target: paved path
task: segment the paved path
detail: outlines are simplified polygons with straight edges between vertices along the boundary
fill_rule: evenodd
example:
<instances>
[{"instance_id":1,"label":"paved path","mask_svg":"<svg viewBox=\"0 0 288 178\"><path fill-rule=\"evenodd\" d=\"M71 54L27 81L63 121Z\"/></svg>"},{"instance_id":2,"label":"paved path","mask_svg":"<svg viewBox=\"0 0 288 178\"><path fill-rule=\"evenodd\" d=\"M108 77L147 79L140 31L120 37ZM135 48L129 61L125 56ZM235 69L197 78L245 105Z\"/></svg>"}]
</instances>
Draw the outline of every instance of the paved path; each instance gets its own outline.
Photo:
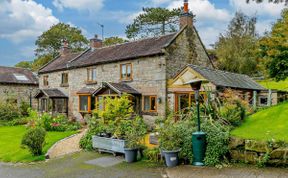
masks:
<instances>
[{"instance_id":1,"label":"paved path","mask_svg":"<svg viewBox=\"0 0 288 178\"><path fill-rule=\"evenodd\" d=\"M81 139L83 135L87 132L86 128L85 130L82 130L82 132L78 134L74 135L71 137L65 139L58 142L48 151L47 155L49 155L49 159L60 157L65 155L81 151L81 149L79 146L80 139Z\"/></svg>"},{"instance_id":2,"label":"paved path","mask_svg":"<svg viewBox=\"0 0 288 178\"><path fill-rule=\"evenodd\" d=\"M254 167L240 167L224 168L220 169L208 167L202 167L184 166L180 166L175 168L170 169L166 169L166 171L167 177L172 178L288 178L288 169L267 168L263 168L259 169Z\"/></svg>"}]
</instances>

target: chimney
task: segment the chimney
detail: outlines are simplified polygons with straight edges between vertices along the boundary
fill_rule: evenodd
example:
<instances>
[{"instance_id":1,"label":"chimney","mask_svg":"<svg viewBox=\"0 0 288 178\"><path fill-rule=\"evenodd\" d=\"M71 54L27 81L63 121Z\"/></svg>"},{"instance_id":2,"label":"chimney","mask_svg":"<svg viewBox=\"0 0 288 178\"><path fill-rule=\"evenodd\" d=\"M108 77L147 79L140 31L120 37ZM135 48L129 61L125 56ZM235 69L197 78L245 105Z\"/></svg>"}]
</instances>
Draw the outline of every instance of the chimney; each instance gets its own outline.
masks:
<instances>
[{"instance_id":1,"label":"chimney","mask_svg":"<svg viewBox=\"0 0 288 178\"><path fill-rule=\"evenodd\" d=\"M66 40L67 39L63 40L63 45L60 51L60 55L63 56L64 56L70 53L70 50L68 41Z\"/></svg>"},{"instance_id":2,"label":"chimney","mask_svg":"<svg viewBox=\"0 0 288 178\"><path fill-rule=\"evenodd\" d=\"M98 35L95 35L94 38L90 39L90 46L92 50L99 48L100 48L104 45L103 44L102 40L98 38Z\"/></svg>"},{"instance_id":3,"label":"chimney","mask_svg":"<svg viewBox=\"0 0 288 178\"><path fill-rule=\"evenodd\" d=\"M180 16L180 29L184 28L183 27L187 25L188 27L193 28L193 21L194 15L190 12L189 11L188 4L189 6L188 1L189 0L184 0L184 6L182 14Z\"/></svg>"}]
</instances>

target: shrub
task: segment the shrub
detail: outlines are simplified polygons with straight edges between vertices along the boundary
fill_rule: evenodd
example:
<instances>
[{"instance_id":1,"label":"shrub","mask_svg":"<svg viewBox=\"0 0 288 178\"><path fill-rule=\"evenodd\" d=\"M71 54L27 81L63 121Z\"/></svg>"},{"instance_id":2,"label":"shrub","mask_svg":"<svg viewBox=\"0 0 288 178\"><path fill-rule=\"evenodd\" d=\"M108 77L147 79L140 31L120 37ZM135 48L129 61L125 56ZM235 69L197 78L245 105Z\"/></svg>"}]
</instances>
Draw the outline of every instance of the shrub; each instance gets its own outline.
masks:
<instances>
[{"instance_id":1,"label":"shrub","mask_svg":"<svg viewBox=\"0 0 288 178\"><path fill-rule=\"evenodd\" d=\"M17 109L17 104L12 104L8 103L0 102L0 120L5 121L13 121L11 120L16 119L20 117L21 116L21 112L20 114L18 107Z\"/></svg>"},{"instance_id":2,"label":"shrub","mask_svg":"<svg viewBox=\"0 0 288 178\"><path fill-rule=\"evenodd\" d=\"M41 155L42 153L43 143L44 145L45 140L46 132L43 128L39 127L35 127L37 128L30 128L25 134L22 139L22 145L24 145L28 147L31 153L35 156Z\"/></svg>"},{"instance_id":3,"label":"shrub","mask_svg":"<svg viewBox=\"0 0 288 178\"><path fill-rule=\"evenodd\" d=\"M144 138L146 133L147 133L147 126L142 118L138 116L138 117L135 118L131 120L125 122L129 123L127 125L126 123L127 129L124 137L127 142L126 147L129 148L139 148L141 144L141 140L142 142Z\"/></svg>"},{"instance_id":4,"label":"shrub","mask_svg":"<svg viewBox=\"0 0 288 178\"><path fill-rule=\"evenodd\" d=\"M80 147L81 148L88 151L92 151L93 150L92 141L92 136L95 135L93 132L89 132L89 131L81 138L79 143Z\"/></svg>"},{"instance_id":5,"label":"shrub","mask_svg":"<svg viewBox=\"0 0 288 178\"><path fill-rule=\"evenodd\" d=\"M150 161L153 162L159 162L159 158L160 152L159 148L154 148L150 149L145 149L144 152L144 157Z\"/></svg>"},{"instance_id":6,"label":"shrub","mask_svg":"<svg viewBox=\"0 0 288 178\"><path fill-rule=\"evenodd\" d=\"M26 102L22 101L19 108L21 115L22 116L26 117L27 116L29 115L30 104Z\"/></svg>"}]
</instances>

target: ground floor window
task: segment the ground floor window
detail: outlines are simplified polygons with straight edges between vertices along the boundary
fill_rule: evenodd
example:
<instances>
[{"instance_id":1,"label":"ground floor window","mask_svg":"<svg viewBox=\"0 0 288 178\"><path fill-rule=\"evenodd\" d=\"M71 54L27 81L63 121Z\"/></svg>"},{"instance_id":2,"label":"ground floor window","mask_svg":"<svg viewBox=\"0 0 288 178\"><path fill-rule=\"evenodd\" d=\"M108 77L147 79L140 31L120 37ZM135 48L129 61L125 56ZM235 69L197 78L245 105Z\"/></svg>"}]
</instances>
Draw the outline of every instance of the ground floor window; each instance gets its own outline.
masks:
<instances>
[{"instance_id":1,"label":"ground floor window","mask_svg":"<svg viewBox=\"0 0 288 178\"><path fill-rule=\"evenodd\" d=\"M148 112L156 112L157 110L157 105L156 101L157 97L155 96L144 96L143 99L144 97L143 104L143 111Z\"/></svg>"},{"instance_id":2,"label":"ground floor window","mask_svg":"<svg viewBox=\"0 0 288 178\"><path fill-rule=\"evenodd\" d=\"M95 109L102 111L105 110L105 104L106 104L105 102L107 99L108 98L114 99L118 96L116 95L98 95L100 96L96 96L95 99L95 107L96 105Z\"/></svg>"},{"instance_id":3,"label":"ground floor window","mask_svg":"<svg viewBox=\"0 0 288 178\"><path fill-rule=\"evenodd\" d=\"M176 93L175 96L175 110L176 112L180 111L186 113L190 111L192 106L196 104L195 97L195 96L194 92L190 92L188 93ZM204 92L200 92L199 98L199 102L200 104L205 102L206 98L207 98Z\"/></svg>"},{"instance_id":4,"label":"ground floor window","mask_svg":"<svg viewBox=\"0 0 288 178\"><path fill-rule=\"evenodd\" d=\"M46 98L42 98L40 101L40 111L45 112L49 111L48 110L48 99Z\"/></svg>"},{"instance_id":5,"label":"ground floor window","mask_svg":"<svg viewBox=\"0 0 288 178\"><path fill-rule=\"evenodd\" d=\"M79 98L79 112L91 112L91 95L80 95Z\"/></svg>"},{"instance_id":6,"label":"ground floor window","mask_svg":"<svg viewBox=\"0 0 288 178\"><path fill-rule=\"evenodd\" d=\"M268 98L265 96L260 96L259 98L259 102L261 106L267 106L268 102Z\"/></svg>"},{"instance_id":7,"label":"ground floor window","mask_svg":"<svg viewBox=\"0 0 288 178\"><path fill-rule=\"evenodd\" d=\"M68 108L67 103L67 99L61 98L57 99L54 99L53 101L53 105L52 107L54 112L61 113L66 113L67 111L67 106Z\"/></svg>"}]
</instances>

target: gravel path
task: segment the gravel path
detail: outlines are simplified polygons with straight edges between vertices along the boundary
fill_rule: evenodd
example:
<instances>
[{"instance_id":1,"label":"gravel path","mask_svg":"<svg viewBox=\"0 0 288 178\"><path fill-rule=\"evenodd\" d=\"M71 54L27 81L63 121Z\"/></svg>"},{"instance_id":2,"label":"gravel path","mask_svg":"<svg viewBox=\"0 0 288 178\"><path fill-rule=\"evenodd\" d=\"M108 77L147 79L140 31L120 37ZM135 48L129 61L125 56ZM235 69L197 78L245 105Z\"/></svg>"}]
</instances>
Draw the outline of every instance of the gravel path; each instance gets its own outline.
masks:
<instances>
[{"instance_id":1,"label":"gravel path","mask_svg":"<svg viewBox=\"0 0 288 178\"><path fill-rule=\"evenodd\" d=\"M81 139L84 134L85 134L87 130L85 129L86 130L82 130L81 133L77 134L62 140L58 142L51 148L50 149L46 155L47 158L48 156L50 160L51 159L63 156L69 154L81 151L81 149L79 146L80 139Z\"/></svg>"}]
</instances>

